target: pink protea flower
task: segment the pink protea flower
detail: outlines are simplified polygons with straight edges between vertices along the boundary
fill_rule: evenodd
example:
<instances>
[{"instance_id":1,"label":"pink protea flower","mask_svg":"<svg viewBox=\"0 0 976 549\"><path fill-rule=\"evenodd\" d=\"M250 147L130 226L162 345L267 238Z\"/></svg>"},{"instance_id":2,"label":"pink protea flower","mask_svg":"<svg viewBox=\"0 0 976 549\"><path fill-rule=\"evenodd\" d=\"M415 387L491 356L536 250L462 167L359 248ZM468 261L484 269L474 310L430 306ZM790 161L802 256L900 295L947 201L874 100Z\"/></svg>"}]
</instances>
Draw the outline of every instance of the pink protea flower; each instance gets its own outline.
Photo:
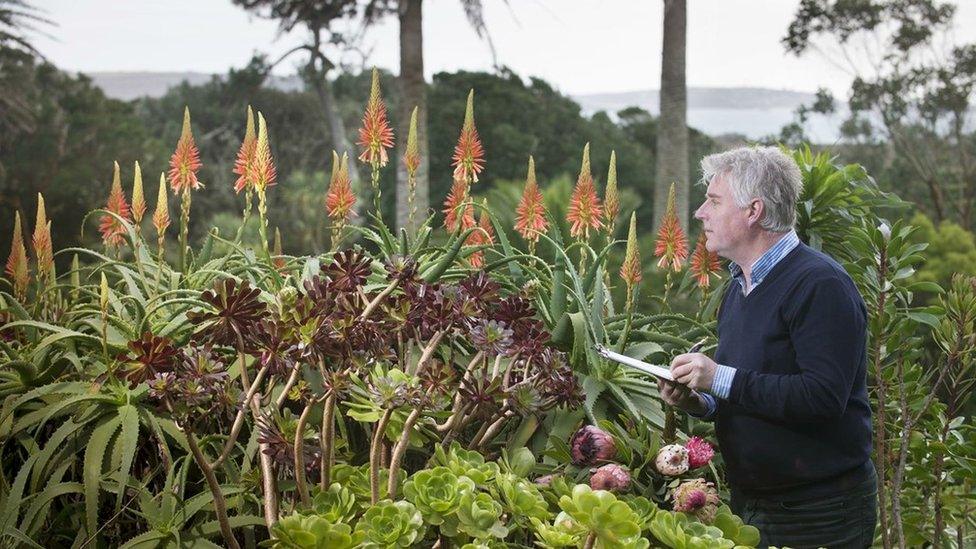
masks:
<instances>
[{"instance_id":1,"label":"pink protea flower","mask_svg":"<svg viewBox=\"0 0 976 549\"><path fill-rule=\"evenodd\" d=\"M487 203L484 201L478 224L481 230L472 232L468 238L466 244L470 246L475 246L490 245L494 244L494 231L489 217L487 211ZM484 264L484 251L476 251L469 256L468 260L472 267L477 268L481 268Z\"/></svg>"},{"instance_id":2,"label":"pink protea flower","mask_svg":"<svg viewBox=\"0 0 976 549\"><path fill-rule=\"evenodd\" d=\"M43 196L38 192L38 201L34 231L32 237L32 243L34 250L37 267L37 277L39 281L52 281L54 274L53 245L51 235L51 223L47 220L45 206Z\"/></svg>"},{"instance_id":3,"label":"pink protea flower","mask_svg":"<svg viewBox=\"0 0 976 549\"><path fill-rule=\"evenodd\" d=\"M534 160L530 155L525 187L522 196L516 210L515 230L527 241L531 243L537 242L541 234L546 233L548 226L545 208L543 201L543 196L537 185L535 171Z\"/></svg>"},{"instance_id":4,"label":"pink protea flower","mask_svg":"<svg viewBox=\"0 0 976 549\"><path fill-rule=\"evenodd\" d=\"M202 165L199 156L199 152L195 144L191 126L189 108L186 106L181 134L176 149L170 159L169 181L174 193L179 194L187 190L195 190L201 187L202 183L197 179L197 172Z\"/></svg>"},{"instance_id":5,"label":"pink protea flower","mask_svg":"<svg viewBox=\"0 0 976 549\"><path fill-rule=\"evenodd\" d=\"M474 121L473 100L473 90L470 90L467 100L464 122L454 152L452 164L455 168L453 176L455 182L459 180L469 184L478 182L478 174L483 171L485 162L484 157L484 150Z\"/></svg>"},{"instance_id":6,"label":"pink protea flower","mask_svg":"<svg viewBox=\"0 0 976 549\"><path fill-rule=\"evenodd\" d=\"M662 447L659 451L655 461L656 468L662 474L666 476L678 476L688 471L689 465L689 452L685 447L676 444L673 444Z\"/></svg>"},{"instance_id":7,"label":"pink protea flower","mask_svg":"<svg viewBox=\"0 0 976 549\"><path fill-rule=\"evenodd\" d=\"M253 113L250 104L247 108L246 128L244 137L236 157L233 173L239 176L236 181L234 187L235 193L240 193L241 190L248 189L253 189L254 173L254 163L257 145L257 139L255 129Z\"/></svg>"},{"instance_id":8,"label":"pink protea flower","mask_svg":"<svg viewBox=\"0 0 976 549\"><path fill-rule=\"evenodd\" d=\"M707 465L714 456L714 451L711 445L706 441L698 437L692 437L684 444L688 452L689 469L695 469Z\"/></svg>"},{"instance_id":9,"label":"pink protea flower","mask_svg":"<svg viewBox=\"0 0 976 549\"><path fill-rule=\"evenodd\" d=\"M119 165L115 161L112 187L108 199L106 210L113 213L126 220L131 221L130 208L125 199L121 186ZM117 218L111 215L106 214L101 217L99 229L105 244L109 246L120 246L124 241L125 227Z\"/></svg>"},{"instance_id":10,"label":"pink protea flower","mask_svg":"<svg viewBox=\"0 0 976 549\"><path fill-rule=\"evenodd\" d=\"M626 247L625 258L620 270L620 276L625 282L628 288L632 288L642 280L642 274L639 248L637 240L636 219L636 214L632 213Z\"/></svg>"},{"instance_id":11,"label":"pink protea flower","mask_svg":"<svg viewBox=\"0 0 976 549\"><path fill-rule=\"evenodd\" d=\"M617 492L629 490L631 479L629 472L618 464L611 463L602 466L594 470L590 478L590 487L595 490L604 490Z\"/></svg>"},{"instance_id":12,"label":"pink protea flower","mask_svg":"<svg viewBox=\"0 0 976 549\"><path fill-rule=\"evenodd\" d=\"M719 258L717 253L708 251L706 246L707 242L707 234L703 231L700 235L690 261L690 268L700 288L708 288L710 285L711 276L719 272L720 268Z\"/></svg>"},{"instance_id":13,"label":"pink protea flower","mask_svg":"<svg viewBox=\"0 0 976 549\"><path fill-rule=\"evenodd\" d=\"M380 95L380 91L378 71L374 68L372 72L371 93L362 120L362 126L359 130L359 139L357 143L361 148L361 153L358 159L362 162L378 167L385 166L388 162L387 150L394 146L394 136L388 120L386 106Z\"/></svg>"},{"instance_id":14,"label":"pink protea flower","mask_svg":"<svg viewBox=\"0 0 976 549\"><path fill-rule=\"evenodd\" d=\"M457 230L459 225L463 228L474 226L474 211L473 206L467 198L468 185L463 181L459 180L455 180L447 197L444 203L445 227L452 232Z\"/></svg>"},{"instance_id":15,"label":"pink protea flower","mask_svg":"<svg viewBox=\"0 0 976 549\"><path fill-rule=\"evenodd\" d=\"M593 425L587 425L575 432L570 441L570 447L573 464L580 466L587 466L594 465L600 462L612 460L616 454L615 442L611 435Z\"/></svg>"},{"instance_id":16,"label":"pink protea flower","mask_svg":"<svg viewBox=\"0 0 976 549\"><path fill-rule=\"evenodd\" d=\"M672 493L673 508L675 511L692 514L702 523L711 524L714 519L721 501L713 483L707 482L702 479L694 479L683 482Z\"/></svg>"},{"instance_id":17,"label":"pink protea flower","mask_svg":"<svg viewBox=\"0 0 976 549\"><path fill-rule=\"evenodd\" d=\"M589 142L584 147L581 169L576 186L572 194L566 217L571 226L570 233L574 238L588 239L590 229L598 230L603 228L602 207L596 192L593 179L591 174L589 152Z\"/></svg>"},{"instance_id":18,"label":"pink protea flower","mask_svg":"<svg viewBox=\"0 0 976 549\"><path fill-rule=\"evenodd\" d=\"M334 220L348 221L352 214L356 198L352 191L348 168L348 157L345 152L340 162L337 152L333 151L333 168L329 188L326 195L326 208L328 216Z\"/></svg>"},{"instance_id":19,"label":"pink protea flower","mask_svg":"<svg viewBox=\"0 0 976 549\"><path fill-rule=\"evenodd\" d=\"M27 289L30 280L29 275L29 264L21 226L21 220L19 211L15 211L15 217L11 245L11 250L5 268L5 273L13 283L15 296L19 299L23 300L26 296Z\"/></svg>"},{"instance_id":20,"label":"pink protea flower","mask_svg":"<svg viewBox=\"0 0 976 549\"><path fill-rule=\"evenodd\" d=\"M655 250L655 256L660 257L658 267L664 269L670 269L676 272L681 271L682 263L688 258L688 250L687 239L681 227L676 211L675 187L672 182L669 192L666 213L662 219L658 234Z\"/></svg>"}]
</instances>

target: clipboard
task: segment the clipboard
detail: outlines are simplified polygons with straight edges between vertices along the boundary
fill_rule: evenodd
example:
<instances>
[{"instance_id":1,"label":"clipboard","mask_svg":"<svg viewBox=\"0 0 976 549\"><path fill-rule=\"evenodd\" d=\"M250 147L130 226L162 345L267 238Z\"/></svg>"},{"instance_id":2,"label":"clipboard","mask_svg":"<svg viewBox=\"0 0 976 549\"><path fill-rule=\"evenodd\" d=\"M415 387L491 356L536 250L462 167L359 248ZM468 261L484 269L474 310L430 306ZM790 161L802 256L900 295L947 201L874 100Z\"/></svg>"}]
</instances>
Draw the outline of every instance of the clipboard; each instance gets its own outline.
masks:
<instances>
[{"instance_id":1,"label":"clipboard","mask_svg":"<svg viewBox=\"0 0 976 549\"><path fill-rule=\"evenodd\" d=\"M673 382L674 379L669 369L660 366L647 363L612 351L601 345L597 344L595 347L596 352L603 358L617 362L662 379Z\"/></svg>"}]
</instances>

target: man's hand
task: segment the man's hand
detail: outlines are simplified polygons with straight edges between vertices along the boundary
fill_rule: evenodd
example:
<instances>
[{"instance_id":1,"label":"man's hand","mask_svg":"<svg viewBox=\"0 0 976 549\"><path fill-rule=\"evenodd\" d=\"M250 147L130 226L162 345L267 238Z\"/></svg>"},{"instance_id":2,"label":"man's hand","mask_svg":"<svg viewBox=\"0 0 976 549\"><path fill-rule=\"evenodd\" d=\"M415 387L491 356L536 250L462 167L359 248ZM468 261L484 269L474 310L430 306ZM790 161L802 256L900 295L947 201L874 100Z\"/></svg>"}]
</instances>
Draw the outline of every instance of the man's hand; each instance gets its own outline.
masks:
<instances>
[{"instance_id":1,"label":"man's hand","mask_svg":"<svg viewBox=\"0 0 976 549\"><path fill-rule=\"evenodd\" d=\"M670 366L670 370L676 382L691 389L706 392L711 391L717 365L712 359L701 353L688 353L675 356Z\"/></svg>"},{"instance_id":2,"label":"man's hand","mask_svg":"<svg viewBox=\"0 0 976 549\"><path fill-rule=\"evenodd\" d=\"M657 381L660 394L663 400L668 404L676 407L685 411L700 415L704 414L706 409L698 393L674 382L658 379Z\"/></svg>"}]
</instances>

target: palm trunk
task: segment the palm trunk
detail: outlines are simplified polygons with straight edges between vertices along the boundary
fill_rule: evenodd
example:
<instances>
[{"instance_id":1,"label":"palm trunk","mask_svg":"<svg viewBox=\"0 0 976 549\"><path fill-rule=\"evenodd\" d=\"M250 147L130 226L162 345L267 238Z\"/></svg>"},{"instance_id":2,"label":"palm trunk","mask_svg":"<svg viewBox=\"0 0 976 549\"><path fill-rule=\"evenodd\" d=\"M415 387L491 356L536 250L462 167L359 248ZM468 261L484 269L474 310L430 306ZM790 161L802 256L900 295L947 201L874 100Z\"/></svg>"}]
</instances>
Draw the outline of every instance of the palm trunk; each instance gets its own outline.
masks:
<instances>
[{"instance_id":1,"label":"palm trunk","mask_svg":"<svg viewBox=\"0 0 976 549\"><path fill-rule=\"evenodd\" d=\"M682 227L686 234L688 229L688 207L689 173L688 158L687 97L685 70L686 50L687 0L664 0L664 19L659 123L658 127L656 157L656 182L654 192L654 226L656 231L664 215L670 183L674 182L676 191L676 209Z\"/></svg>"},{"instance_id":2,"label":"palm trunk","mask_svg":"<svg viewBox=\"0 0 976 549\"><path fill-rule=\"evenodd\" d=\"M397 162L396 222L397 228L407 228L408 234L414 234L418 224L425 218L429 205L429 161L427 131L427 106L426 83L424 77L422 15L422 0L400 0L399 5L400 35L400 75L401 97L398 118L398 124L400 129L399 144L405 148L411 113L414 107L418 108L417 126L420 164L416 174L413 206L419 214L413 220L413 226L408 227L409 214L407 172L403 162Z\"/></svg>"}]
</instances>

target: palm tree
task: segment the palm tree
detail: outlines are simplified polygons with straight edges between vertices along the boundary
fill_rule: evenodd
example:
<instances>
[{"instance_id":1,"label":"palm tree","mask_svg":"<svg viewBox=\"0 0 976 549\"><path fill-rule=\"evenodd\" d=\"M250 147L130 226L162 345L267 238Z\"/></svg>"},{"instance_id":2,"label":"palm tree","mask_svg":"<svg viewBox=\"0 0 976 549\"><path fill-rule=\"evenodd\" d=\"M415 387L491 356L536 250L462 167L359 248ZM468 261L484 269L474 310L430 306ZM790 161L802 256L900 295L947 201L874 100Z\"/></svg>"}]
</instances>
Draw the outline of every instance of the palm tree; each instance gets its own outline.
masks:
<instances>
[{"instance_id":1,"label":"palm tree","mask_svg":"<svg viewBox=\"0 0 976 549\"><path fill-rule=\"evenodd\" d=\"M659 126L657 135L656 180L654 195L654 227L658 227L666 210L667 197L671 183L675 182L676 208L682 228L687 235L689 203L689 183L687 109L686 69L686 21L687 9L686 0L664 0L664 18Z\"/></svg>"}]
</instances>

